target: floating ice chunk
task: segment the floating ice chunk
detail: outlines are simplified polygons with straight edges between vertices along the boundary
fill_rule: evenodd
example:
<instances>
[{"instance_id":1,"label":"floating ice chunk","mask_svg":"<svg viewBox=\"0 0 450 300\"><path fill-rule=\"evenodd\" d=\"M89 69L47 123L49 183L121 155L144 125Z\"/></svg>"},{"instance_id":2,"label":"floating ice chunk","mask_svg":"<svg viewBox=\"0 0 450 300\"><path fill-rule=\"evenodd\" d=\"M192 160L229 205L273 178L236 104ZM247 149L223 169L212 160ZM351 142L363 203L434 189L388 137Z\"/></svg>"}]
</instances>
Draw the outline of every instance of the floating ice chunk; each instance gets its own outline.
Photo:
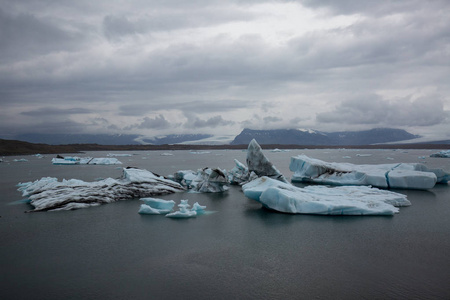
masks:
<instances>
[{"instance_id":1,"label":"floating ice chunk","mask_svg":"<svg viewBox=\"0 0 450 300\"><path fill-rule=\"evenodd\" d=\"M225 171L223 171L218 168L213 169L209 168L203 168L205 169L200 169L196 172L190 170L178 171L174 174L174 180L187 187L193 191L202 193L209 192L222 192L228 190L228 186L229 182Z\"/></svg>"},{"instance_id":2,"label":"floating ice chunk","mask_svg":"<svg viewBox=\"0 0 450 300\"><path fill-rule=\"evenodd\" d=\"M188 204L188 200L181 200L181 203L177 206L179 207L179 211L176 211L172 213L167 214L166 217L175 218L187 218L196 217L197 215L197 211L195 210L189 210L187 209L191 206Z\"/></svg>"},{"instance_id":3,"label":"floating ice chunk","mask_svg":"<svg viewBox=\"0 0 450 300\"><path fill-rule=\"evenodd\" d=\"M450 175L441 169L428 169L425 165L416 163L406 164L407 163L391 164L369 165L357 165L346 163L330 163L308 157L304 155L300 155L295 157L291 157L290 170L294 172L292 179L293 182L311 182L323 184L342 185L367 185L384 188L428 189L434 187L436 182L445 183L450 179Z\"/></svg>"},{"instance_id":4,"label":"floating ice chunk","mask_svg":"<svg viewBox=\"0 0 450 300\"><path fill-rule=\"evenodd\" d=\"M124 200L147 197L183 191L185 190L182 186L175 182L146 170L131 168L124 168L122 177L118 179L108 178L100 181L90 182L74 179L58 181L56 178L45 177L33 182L21 183L18 184L18 190L22 192L22 195L30 199L30 204L36 208L32 211L44 211L60 209L67 210L84 207Z\"/></svg>"},{"instance_id":5,"label":"floating ice chunk","mask_svg":"<svg viewBox=\"0 0 450 300\"><path fill-rule=\"evenodd\" d=\"M165 215L166 217L173 218L190 218L198 216L196 211L188 211L184 212L178 211L176 211Z\"/></svg>"},{"instance_id":6,"label":"floating ice chunk","mask_svg":"<svg viewBox=\"0 0 450 300\"><path fill-rule=\"evenodd\" d=\"M173 154L171 153L161 153L160 156L173 156Z\"/></svg>"},{"instance_id":7,"label":"floating ice chunk","mask_svg":"<svg viewBox=\"0 0 450 300\"><path fill-rule=\"evenodd\" d=\"M406 195L364 186L344 186L331 188L323 186L309 186L305 188L300 188L265 177L262 177L243 185L244 195L259 202L265 207L274 210L286 213L314 214L331 215L391 215L400 211L394 206L407 206L411 203L406 199Z\"/></svg>"},{"instance_id":8,"label":"floating ice chunk","mask_svg":"<svg viewBox=\"0 0 450 300\"><path fill-rule=\"evenodd\" d=\"M450 150L443 150L437 153L431 154L430 157L448 158L450 158Z\"/></svg>"},{"instance_id":9,"label":"floating ice chunk","mask_svg":"<svg viewBox=\"0 0 450 300\"><path fill-rule=\"evenodd\" d=\"M176 172L175 172L173 176L173 179L177 182L184 186L189 187L192 181L197 177L197 173L191 170L180 170Z\"/></svg>"},{"instance_id":10,"label":"floating ice chunk","mask_svg":"<svg viewBox=\"0 0 450 300\"><path fill-rule=\"evenodd\" d=\"M107 156L110 157L129 157L133 156L132 154L120 153L108 153Z\"/></svg>"},{"instance_id":11,"label":"floating ice chunk","mask_svg":"<svg viewBox=\"0 0 450 300\"><path fill-rule=\"evenodd\" d=\"M146 204L141 204L140 208L138 212L140 214L146 214L157 215L166 214L170 212L172 210L166 211L168 210L158 209L154 208Z\"/></svg>"},{"instance_id":12,"label":"floating ice chunk","mask_svg":"<svg viewBox=\"0 0 450 300\"><path fill-rule=\"evenodd\" d=\"M196 201L191 209L191 211L196 211L197 213L197 215L203 214L205 212L206 206L203 206L201 205L197 202Z\"/></svg>"},{"instance_id":13,"label":"floating ice chunk","mask_svg":"<svg viewBox=\"0 0 450 300\"><path fill-rule=\"evenodd\" d=\"M283 182L288 182L285 178L277 168L265 157L259 144L258 144L254 138L249 144L247 151L247 159L246 159L249 172L254 172L258 176L265 176L276 179Z\"/></svg>"},{"instance_id":14,"label":"floating ice chunk","mask_svg":"<svg viewBox=\"0 0 450 300\"><path fill-rule=\"evenodd\" d=\"M235 167L228 172L228 178L230 182L230 184L237 184L241 185L252 180L257 178L258 176L253 172L249 172L248 168L242 163L235 159Z\"/></svg>"},{"instance_id":15,"label":"floating ice chunk","mask_svg":"<svg viewBox=\"0 0 450 300\"><path fill-rule=\"evenodd\" d=\"M193 154L208 154L212 152L208 151L191 151L188 153Z\"/></svg>"},{"instance_id":16,"label":"floating ice chunk","mask_svg":"<svg viewBox=\"0 0 450 300\"><path fill-rule=\"evenodd\" d=\"M115 158L102 158L80 157L62 157L58 155L57 157L52 159L52 164L57 165L109 165L122 164L122 162L121 162Z\"/></svg>"},{"instance_id":17,"label":"floating ice chunk","mask_svg":"<svg viewBox=\"0 0 450 300\"><path fill-rule=\"evenodd\" d=\"M228 186L229 182L227 177L223 171L218 168L213 169L209 168L205 168L197 171L197 176L191 183L191 187L192 191L201 192L201 193L210 192L223 192L228 190Z\"/></svg>"},{"instance_id":18,"label":"floating ice chunk","mask_svg":"<svg viewBox=\"0 0 450 300\"><path fill-rule=\"evenodd\" d=\"M165 200L153 198L141 198L140 200L144 202L146 204L142 204L139 213L146 214L166 214L171 212L175 204L175 201L171 200Z\"/></svg>"},{"instance_id":19,"label":"floating ice chunk","mask_svg":"<svg viewBox=\"0 0 450 300\"><path fill-rule=\"evenodd\" d=\"M19 159L15 159L12 161L17 162L28 162L28 160L23 158Z\"/></svg>"}]
</instances>

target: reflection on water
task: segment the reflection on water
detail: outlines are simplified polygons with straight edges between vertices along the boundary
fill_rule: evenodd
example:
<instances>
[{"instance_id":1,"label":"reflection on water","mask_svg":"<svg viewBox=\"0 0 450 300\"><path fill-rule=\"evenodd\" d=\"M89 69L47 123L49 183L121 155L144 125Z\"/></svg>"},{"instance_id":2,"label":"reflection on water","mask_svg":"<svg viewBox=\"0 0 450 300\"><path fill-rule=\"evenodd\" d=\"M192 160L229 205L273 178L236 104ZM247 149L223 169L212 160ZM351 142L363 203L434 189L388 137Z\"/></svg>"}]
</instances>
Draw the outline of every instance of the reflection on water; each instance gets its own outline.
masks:
<instances>
[{"instance_id":1,"label":"reflection on water","mask_svg":"<svg viewBox=\"0 0 450 300\"><path fill-rule=\"evenodd\" d=\"M450 186L440 185L428 191L394 190L407 195L413 206L402 208L396 216L325 216L281 214L262 208L260 204L245 197L238 186L232 186L228 192L216 194L180 193L158 197L167 200L198 202L214 213L187 220L174 220L160 216L141 215L137 213L141 204L139 200L124 201L81 210L24 214L30 204L23 203L15 185L19 182L35 180L45 176L93 181L97 178L119 177L122 171L115 166L52 166L50 155L41 159L27 156L28 162L15 163L8 157L9 163L1 163L0 210L1 264L0 299L78 299L82 298L149 299L193 298L198 299L290 299L294 298L349 299L362 298L443 299L450 298L448 283L450 276L450 263L448 259L450 222ZM191 154L187 151L173 151L173 156L162 156L160 151L150 152L134 152L133 157L120 157L124 167L129 165L148 169L164 176L179 170L215 167L230 170L234 165L234 157L244 163L246 153L241 151L214 151L202 154ZM328 161L359 163L419 162L419 156L429 156L428 150L393 151L389 150L293 150L289 152L264 152L286 177L290 177L289 158L300 153ZM430 167L443 167L450 171L450 160L426 158L420 160ZM107 152L90 152L86 156L105 157Z\"/></svg>"}]
</instances>

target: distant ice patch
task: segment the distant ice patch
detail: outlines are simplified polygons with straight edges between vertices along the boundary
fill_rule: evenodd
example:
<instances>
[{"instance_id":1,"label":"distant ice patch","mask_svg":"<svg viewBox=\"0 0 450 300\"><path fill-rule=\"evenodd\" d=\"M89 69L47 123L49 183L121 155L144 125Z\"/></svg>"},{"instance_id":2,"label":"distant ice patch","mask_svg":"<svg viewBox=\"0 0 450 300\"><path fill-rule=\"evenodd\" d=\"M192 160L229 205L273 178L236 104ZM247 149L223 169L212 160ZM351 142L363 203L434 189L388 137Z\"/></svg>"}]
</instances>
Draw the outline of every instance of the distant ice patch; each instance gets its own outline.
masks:
<instances>
[{"instance_id":1,"label":"distant ice patch","mask_svg":"<svg viewBox=\"0 0 450 300\"><path fill-rule=\"evenodd\" d=\"M116 158L103 158L81 157L75 157L68 156L64 157L58 156L57 157L52 159L52 164L57 165L110 165L123 164Z\"/></svg>"},{"instance_id":2,"label":"distant ice patch","mask_svg":"<svg viewBox=\"0 0 450 300\"><path fill-rule=\"evenodd\" d=\"M450 158L450 150L443 150L441 151L430 155L430 157L446 158Z\"/></svg>"}]
</instances>

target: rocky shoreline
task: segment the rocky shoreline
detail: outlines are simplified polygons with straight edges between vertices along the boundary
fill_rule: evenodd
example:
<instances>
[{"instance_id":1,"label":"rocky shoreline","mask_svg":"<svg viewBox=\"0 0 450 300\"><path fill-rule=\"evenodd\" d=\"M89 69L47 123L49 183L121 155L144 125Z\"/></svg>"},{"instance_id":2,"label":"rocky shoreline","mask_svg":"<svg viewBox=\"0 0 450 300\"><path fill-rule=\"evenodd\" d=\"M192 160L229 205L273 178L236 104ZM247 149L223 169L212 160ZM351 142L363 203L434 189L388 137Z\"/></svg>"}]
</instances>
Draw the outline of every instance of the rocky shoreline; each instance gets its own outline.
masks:
<instances>
[{"instance_id":1,"label":"rocky shoreline","mask_svg":"<svg viewBox=\"0 0 450 300\"><path fill-rule=\"evenodd\" d=\"M54 145L42 144L37 144L14 140L8 140L0 139L0 156L27 155L42 154L77 153L88 151L130 151L177 150L242 150L247 149L248 144L236 145L188 145L184 144L162 145L109 145L87 144ZM344 148L349 149L450 149L450 144L388 144L366 145L337 146L315 145L293 145L268 144L260 146L264 149L340 149Z\"/></svg>"}]
</instances>

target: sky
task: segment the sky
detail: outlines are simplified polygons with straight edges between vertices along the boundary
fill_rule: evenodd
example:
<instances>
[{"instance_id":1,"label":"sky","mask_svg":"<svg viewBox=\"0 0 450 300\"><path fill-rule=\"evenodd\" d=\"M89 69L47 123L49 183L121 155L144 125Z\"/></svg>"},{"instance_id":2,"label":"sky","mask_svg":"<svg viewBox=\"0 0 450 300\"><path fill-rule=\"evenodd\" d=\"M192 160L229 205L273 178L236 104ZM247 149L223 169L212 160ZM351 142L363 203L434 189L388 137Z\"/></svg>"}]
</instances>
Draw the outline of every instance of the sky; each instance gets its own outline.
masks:
<instances>
[{"instance_id":1,"label":"sky","mask_svg":"<svg viewBox=\"0 0 450 300\"><path fill-rule=\"evenodd\" d=\"M324 131L353 131L384 127L398 128L433 139L450 139L450 0L389 0L383 1L335 0L273 1L164 0L98 1L36 0L0 0L0 137L26 133L84 133L138 134L149 136L195 133L222 135L237 135L245 128L257 129L308 128Z\"/></svg>"}]
</instances>

